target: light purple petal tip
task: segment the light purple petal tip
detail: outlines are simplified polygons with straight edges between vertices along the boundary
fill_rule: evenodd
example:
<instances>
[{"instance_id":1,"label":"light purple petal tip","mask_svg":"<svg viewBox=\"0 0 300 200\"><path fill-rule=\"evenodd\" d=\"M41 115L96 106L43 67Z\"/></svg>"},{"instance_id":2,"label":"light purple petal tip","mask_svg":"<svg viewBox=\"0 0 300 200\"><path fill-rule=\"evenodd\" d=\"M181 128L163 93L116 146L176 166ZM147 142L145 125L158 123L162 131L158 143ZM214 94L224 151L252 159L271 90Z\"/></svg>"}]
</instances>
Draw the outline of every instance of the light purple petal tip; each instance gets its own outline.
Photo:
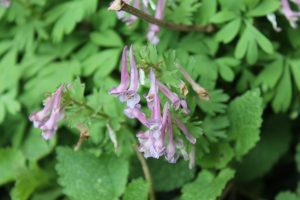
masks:
<instances>
[{"instance_id":1,"label":"light purple petal tip","mask_svg":"<svg viewBox=\"0 0 300 200\"><path fill-rule=\"evenodd\" d=\"M182 121L177 118L175 118L175 122L179 128L183 133L187 139L191 144L195 144L196 142L196 138L195 138L191 135L186 127L183 123Z\"/></svg>"},{"instance_id":2,"label":"light purple petal tip","mask_svg":"<svg viewBox=\"0 0 300 200\"><path fill-rule=\"evenodd\" d=\"M129 82L128 66L127 63L127 51L128 47L126 45L123 50L121 62L121 81L119 86L111 89L109 92L111 94L121 94L125 92L127 90Z\"/></svg>"}]
</instances>

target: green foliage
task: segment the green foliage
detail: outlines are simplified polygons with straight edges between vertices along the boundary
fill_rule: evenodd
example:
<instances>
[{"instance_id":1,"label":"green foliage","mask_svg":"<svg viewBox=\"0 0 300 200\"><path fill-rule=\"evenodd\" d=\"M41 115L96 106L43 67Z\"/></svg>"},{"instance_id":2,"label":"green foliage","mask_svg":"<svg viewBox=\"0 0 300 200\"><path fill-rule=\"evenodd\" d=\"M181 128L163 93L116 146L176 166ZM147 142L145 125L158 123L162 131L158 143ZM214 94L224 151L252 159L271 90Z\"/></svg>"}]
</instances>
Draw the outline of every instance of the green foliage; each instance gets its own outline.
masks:
<instances>
[{"instance_id":1,"label":"green foliage","mask_svg":"<svg viewBox=\"0 0 300 200\"><path fill-rule=\"evenodd\" d=\"M12 200L24 200L28 199L37 188L46 183L47 183L48 179L47 174L45 171L43 171L35 165L33 165L29 167L31 168L25 169L25 168L18 171L18 175L17 176L15 185L11 192L11 196Z\"/></svg>"},{"instance_id":2,"label":"green foliage","mask_svg":"<svg viewBox=\"0 0 300 200\"><path fill-rule=\"evenodd\" d=\"M190 200L194 199L205 200L212 200L217 199L217 198L222 192L228 182L232 179L234 175L234 171L228 168L221 171L217 174L215 174L209 171L205 170L201 171L195 181L184 186L182 190L182 195L181 199L184 200Z\"/></svg>"},{"instance_id":3,"label":"green foliage","mask_svg":"<svg viewBox=\"0 0 300 200\"><path fill-rule=\"evenodd\" d=\"M104 199L117 199L124 192L128 173L128 162L113 155L101 155L99 158L92 154L87 152L75 152L67 148L59 148L57 151L57 155L58 163L56 167L59 177L59 183L64 187L64 193L73 199Z\"/></svg>"},{"instance_id":4,"label":"green foliage","mask_svg":"<svg viewBox=\"0 0 300 200\"><path fill-rule=\"evenodd\" d=\"M148 74L150 67L154 68L158 78L182 99L186 99L191 112L187 117L180 111L175 114L182 119L192 135L197 138L196 144L192 146L174 125L175 137L182 139L188 155L195 148L195 167L190 170L187 162L181 156L176 164L169 164L163 159L147 159L157 199L190 199L217 200L221 195L223 199L265 199L288 200L300 199L299 175L300 171L299 117L300 113L300 28L292 29L282 13L280 0L166 0L166 9L163 20L181 25L212 25L213 29L210 33L176 31L165 27L160 28L158 45L147 45L148 23L140 19L129 25L118 19L116 13L107 9L112 1L82 0L14 0L9 8L4 8L0 0L0 184L0 199L24 200L91 199L123 200L148 199L151 185L147 182L132 146L138 144L136 134L140 131L146 131L136 121L127 119L124 113L125 104L120 103L118 98L108 94L109 89L118 85L120 80L121 53L124 45L133 45L137 67L146 70L146 85L139 88L142 108L146 104L144 96L148 91ZM64 82L67 88L63 95L65 118L59 124L57 134L49 142L42 139L40 129L34 128L28 117L33 112L40 110L43 100L50 96ZM201 100L176 66L178 62L197 83L208 90L210 101ZM267 14L275 14L282 32L276 32L267 18ZM156 0L149 2L147 13L154 16ZM179 87L184 82L188 90L188 95L183 94ZM299 12L295 1L289 0L292 10ZM89 136L82 140L82 126ZM70 149L77 144L82 144L77 152ZM166 98L160 95L161 101L166 102Z\"/></svg>"},{"instance_id":5,"label":"green foliage","mask_svg":"<svg viewBox=\"0 0 300 200\"><path fill-rule=\"evenodd\" d=\"M139 179L135 179L130 182L127 187L124 196L124 200L145 200L147 199L148 191L149 186L147 182L141 178L137 178Z\"/></svg>"},{"instance_id":6,"label":"green foliage","mask_svg":"<svg viewBox=\"0 0 300 200\"><path fill-rule=\"evenodd\" d=\"M57 6L52 9L47 13L47 17L46 19L47 23L51 23L55 22L52 33L53 40L58 42L62 40L63 36L70 33L74 30L76 24L81 21L83 20L83 18L89 15L94 12L95 12L97 5L97 0L74 0L76 1L72 1L61 4Z\"/></svg>"},{"instance_id":7,"label":"green foliage","mask_svg":"<svg viewBox=\"0 0 300 200\"><path fill-rule=\"evenodd\" d=\"M168 191L176 189L181 187L186 183L192 179L194 177L195 171L188 168L188 163L182 160L177 163L176 165L168 163L161 159L159 160L150 160L149 164L153 178L153 179L155 190L160 191Z\"/></svg>"},{"instance_id":8,"label":"green foliage","mask_svg":"<svg viewBox=\"0 0 300 200\"><path fill-rule=\"evenodd\" d=\"M198 0L188 0L184 1L176 1L176 4L172 5L168 11L166 12L170 12L168 14L170 20L176 23L185 24L192 24L192 17L193 13L197 10L200 5L199 6Z\"/></svg>"},{"instance_id":9,"label":"green foliage","mask_svg":"<svg viewBox=\"0 0 300 200\"><path fill-rule=\"evenodd\" d=\"M228 114L230 122L229 137L235 141L235 145L236 157L240 158L247 153L249 150L253 148L258 141L260 137L260 128L262 121L262 100L257 91L250 91L237 98L230 103L228 110Z\"/></svg>"},{"instance_id":10,"label":"green foliage","mask_svg":"<svg viewBox=\"0 0 300 200\"><path fill-rule=\"evenodd\" d=\"M217 143L219 144L214 144L209 147L209 153L204 155L198 154L198 156L197 163L204 168L212 168L221 169L227 166L229 162L233 159L234 155L234 151L232 147L227 143Z\"/></svg>"},{"instance_id":11,"label":"green foliage","mask_svg":"<svg viewBox=\"0 0 300 200\"><path fill-rule=\"evenodd\" d=\"M5 149L0 149L0 175L1 173L0 180L0 184L2 185L8 182L15 180L17 171L22 168L25 164L25 159L23 155L20 151L16 149L7 148Z\"/></svg>"},{"instance_id":12,"label":"green foliage","mask_svg":"<svg viewBox=\"0 0 300 200\"><path fill-rule=\"evenodd\" d=\"M271 170L272 167L277 163L281 156L283 156L288 150L291 139L290 128L287 119L282 117L278 117L273 119L268 120L263 128L261 135L261 139L258 143L255 148L250 151L244 158L242 163L237 166L237 178L242 181L250 181L257 178L261 177Z\"/></svg>"},{"instance_id":13,"label":"green foliage","mask_svg":"<svg viewBox=\"0 0 300 200\"><path fill-rule=\"evenodd\" d=\"M37 129L31 129L30 133L29 134L25 140L23 146L23 150L25 157L29 160L36 161L42 158L50 153L53 149L56 143L55 139L48 142L45 141L41 141L41 138Z\"/></svg>"},{"instance_id":14,"label":"green foliage","mask_svg":"<svg viewBox=\"0 0 300 200\"><path fill-rule=\"evenodd\" d=\"M277 195L275 200L295 200L299 199L298 195L295 194L291 192L287 191L288 192L282 192Z\"/></svg>"}]
</instances>

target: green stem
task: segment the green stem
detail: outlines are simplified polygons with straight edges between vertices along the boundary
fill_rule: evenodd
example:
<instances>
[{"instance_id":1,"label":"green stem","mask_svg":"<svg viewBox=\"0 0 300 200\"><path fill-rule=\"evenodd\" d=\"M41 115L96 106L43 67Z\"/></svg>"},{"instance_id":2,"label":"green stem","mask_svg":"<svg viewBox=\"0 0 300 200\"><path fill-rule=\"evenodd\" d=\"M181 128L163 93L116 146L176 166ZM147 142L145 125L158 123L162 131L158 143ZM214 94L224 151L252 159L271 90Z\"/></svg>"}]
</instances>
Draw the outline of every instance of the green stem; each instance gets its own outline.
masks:
<instances>
[{"instance_id":1,"label":"green stem","mask_svg":"<svg viewBox=\"0 0 300 200\"><path fill-rule=\"evenodd\" d=\"M117 11L124 11L141 19L148 22L149 23L168 28L174 30L186 32L205 32L209 33L214 31L215 29L216 28L211 25L204 26L202 25L191 25L177 24L160 19L158 19L128 4L122 0L116 0L113 2L117 7L112 6L108 9L112 10Z\"/></svg>"},{"instance_id":2,"label":"green stem","mask_svg":"<svg viewBox=\"0 0 300 200\"><path fill-rule=\"evenodd\" d=\"M150 200L156 200L155 193L153 186L153 183L150 171L148 166L144 157L140 152L138 149L137 145L134 145L134 148L136 152L138 159L139 160L141 165L142 165L142 169L146 180L149 184L149 192Z\"/></svg>"},{"instance_id":3,"label":"green stem","mask_svg":"<svg viewBox=\"0 0 300 200\"><path fill-rule=\"evenodd\" d=\"M96 111L90 106L83 102L80 102L70 97L69 100L74 104L80 107L83 107L88 110L96 116L97 116L102 119L108 119L109 117L108 115L102 112Z\"/></svg>"}]
</instances>

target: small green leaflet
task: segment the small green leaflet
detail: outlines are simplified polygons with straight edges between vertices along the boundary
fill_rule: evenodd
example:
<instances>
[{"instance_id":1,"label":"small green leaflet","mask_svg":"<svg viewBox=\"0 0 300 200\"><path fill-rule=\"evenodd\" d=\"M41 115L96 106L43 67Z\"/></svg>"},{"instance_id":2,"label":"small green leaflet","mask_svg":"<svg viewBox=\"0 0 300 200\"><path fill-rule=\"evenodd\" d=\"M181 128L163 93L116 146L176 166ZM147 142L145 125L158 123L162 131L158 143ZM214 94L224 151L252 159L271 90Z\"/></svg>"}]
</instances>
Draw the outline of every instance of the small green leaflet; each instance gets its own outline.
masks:
<instances>
[{"instance_id":1,"label":"small green leaflet","mask_svg":"<svg viewBox=\"0 0 300 200\"><path fill-rule=\"evenodd\" d=\"M25 166L25 158L22 153L22 152L16 149L8 148L2 149L4 148L0 149L0 175L1 173L0 180L0 185L2 185L8 182L15 180L18 170Z\"/></svg>"},{"instance_id":2,"label":"small green leaflet","mask_svg":"<svg viewBox=\"0 0 300 200\"><path fill-rule=\"evenodd\" d=\"M258 91L248 91L243 95L235 99L229 104L228 111L228 115L230 123L230 127L228 132L231 139L235 141L235 149L236 157L239 159L244 155L251 149L253 148L258 141L260 137L260 127L262 123L262 115L263 111L262 104L262 99Z\"/></svg>"},{"instance_id":3,"label":"small green leaflet","mask_svg":"<svg viewBox=\"0 0 300 200\"><path fill-rule=\"evenodd\" d=\"M61 147L57 149L57 156L58 162L56 167L59 177L59 183L63 188L63 192L73 200L102 200L104 199L117 200L124 191L126 185L128 173L128 162L120 158L118 158L114 155L102 155L99 157L87 152L75 152L71 149Z\"/></svg>"},{"instance_id":4,"label":"small green leaflet","mask_svg":"<svg viewBox=\"0 0 300 200\"><path fill-rule=\"evenodd\" d=\"M237 164L237 172L236 176L239 181L251 181L261 177L268 173L272 168L278 161L288 150L291 140L291 135L289 121L287 117L278 116L268 119L265 123L261 135L261 139L258 143L243 159L241 163Z\"/></svg>"},{"instance_id":5,"label":"small green leaflet","mask_svg":"<svg viewBox=\"0 0 300 200\"><path fill-rule=\"evenodd\" d=\"M59 5L48 12L47 15L46 21L49 23L54 23L53 31L52 32L52 37L54 41L59 42L60 42L65 34L70 34L73 30L74 29L76 24L80 22L85 17L96 11L97 5L97 0L77 0L73 1L70 1Z\"/></svg>"},{"instance_id":6,"label":"small green leaflet","mask_svg":"<svg viewBox=\"0 0 300 200\"><path fill-rule=\"evenodd\" d=\"M230 169L231 168L227 168L222 170L217 174L214 174L214 173L207 170L202 170L199 174L197 178L194 182L187 184L182 188L182 193L181 200L216 200L218 196L220 196L222 192L229 180L231 180L234 176L234 170Z\"/></svg>"},{"instance_id":7,"label":"small green leaflet","mask_svg":"<svg viewBox=\"0 0 300 200\"><path fill-rule=\"evenodd\" d=\"M147 200L149 188L149 184L144 180L141 178L137 178L139 179L135 179L130 182L127 187L124 196L124 200Z\"/></svg>"}]
</instances>

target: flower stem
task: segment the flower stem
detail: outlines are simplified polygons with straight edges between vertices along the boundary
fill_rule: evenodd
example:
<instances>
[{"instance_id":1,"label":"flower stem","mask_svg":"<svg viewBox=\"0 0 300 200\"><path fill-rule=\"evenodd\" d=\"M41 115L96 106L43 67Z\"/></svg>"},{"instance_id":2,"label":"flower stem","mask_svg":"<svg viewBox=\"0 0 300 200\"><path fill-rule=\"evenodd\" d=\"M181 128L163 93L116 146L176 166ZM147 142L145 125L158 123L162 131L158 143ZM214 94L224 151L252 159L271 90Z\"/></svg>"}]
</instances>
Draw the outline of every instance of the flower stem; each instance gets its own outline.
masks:
<instances>
[{"instance_id":1,"label":"flower stem","mask_svg":"<svg viewBox=\"0 0 300 200\"><path fill-rule=\"evenodd\" d=\"M91 112L96 116L102 119L105 118L103 119L108 119L109 117L108 115L102 112L96 111L90 106L83 102L80 102L70 97L69 100L74 104L80 107L83 107Z\"/></svg>"},{"instance_id":2,"label":"flower stem","mask_svg":"<svg viewBox=\"0 0 300 200\"><path fill-rule=\"evenodd\" d=\"M142 167L143 172L146 180L149 184L149 192L150 200L156 200L155 194L153 186L153 183L150 171L147 164L145 159L138 149L137 145L134 145L134 148L136 152L138 159Z\"/></svg>"},{"instance_id":3,"label":"flower stem","mask_svg":"<svg viewBox=\"0 0 300 200\"><path fill-rule=\"evenodd\" d=\"M210 25L205 26L201 25L191 25L177 24L156 18L132 6L126 3L122 0L115 0L109 10L120 11L124 11L144 20L152 24L158 25L159 26L168 28L174 30L186 32L205 32L209 33L214 31L215 30L214 26Z\"/></svg>"}]
</instances>

